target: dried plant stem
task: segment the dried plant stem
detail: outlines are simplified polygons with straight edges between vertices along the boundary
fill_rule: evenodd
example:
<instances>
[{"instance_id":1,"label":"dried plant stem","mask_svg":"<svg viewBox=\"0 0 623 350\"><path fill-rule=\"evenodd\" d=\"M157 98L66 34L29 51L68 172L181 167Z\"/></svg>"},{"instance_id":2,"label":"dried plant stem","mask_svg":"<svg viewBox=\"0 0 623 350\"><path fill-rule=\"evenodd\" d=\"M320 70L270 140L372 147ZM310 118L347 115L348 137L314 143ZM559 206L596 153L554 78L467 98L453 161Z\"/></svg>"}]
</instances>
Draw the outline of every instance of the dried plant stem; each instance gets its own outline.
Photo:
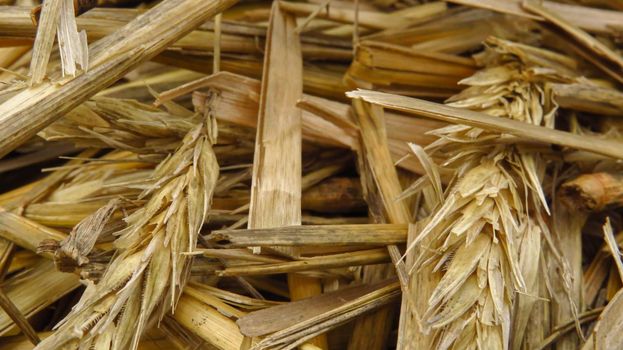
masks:
<instances>
[{"instance_id":1,"label":"dried plant stem","mask_svg":"<svg viewBox=\"0 0 623 350\"><path fill-rule=\"evenodd\" d=\"M76 75L78 64L83 71L88 70L88 47L86 31L78 32L76 21L76 12L74 8L74 0L62 0L61 12L59 22L57 28L57 34L63 77Z\"/></svg>"},{"instance_id":2,"label":"dried plant stem","mask_svg":"<svg viewBox=\"0 0 623 350\"><path fill-rule=\"evenodd\" d=\"M623 92L610 88L598 87L586 84L551 84L550 86L555 97L556 102L562 107L593 113L614 116L620 116L623 110Z\"/></svg>"},{"instance_id":3,"label":"dried plant stem","mask_svg":"<svg viewBox=\"0 0 623 350\"><path fill-rule=\"evenodd\" d=\"M215 115L221 120L251 127L257 127L257 110L260 81L227 72L217 74L191 82L161 95L159 101L167 101L188 93L194 89L211 88L218 90L220 94L214 100ZM305 94L296 104L303 109L302 116L302 130L303 138L317 144L335 146L353 149L357 149L357 127L351 119L348 105L327 99ZM416 118L388 112L385 116L389 147L394 162L403 157L408 150L405 142L416 142L425 146L435 139L426 133L446 124L435 120L420 118ZM418 161L408 160L400 162L398 166L418 173L423 173ZM196 108L202 109L208 94L197 90L193 95L193 101Z\"/></svg>"},{"instance_id":4,"label":"dried plant stem","mask_svg":"<svg viewBox=\"0 0 623 350\"><path fill-rule=\"evenodd\" d=\"M312 210L318 213L324 213L335 214L345 212L363 212L366 204L360 194L360 189L357 182L350 178L331 178L303 192L302 203L303 210ZM89 215L99 208L106 205L107 199L90 201L85 203L53 203L45 202L28 204L23 211L24 217L43 225L60 228L72 228ZM215 197L212 206L213 211L209 213L212 220L220 221L233 219L235 221L241 218L241 214L223 214L220 210L233 210L241 207L249 202L249 196L246 194L233 197ZM44 179L31 185L18 189L16 193L9 193L11 198L6 198L7 204L6 209L19 209L21 201L24 197L29 198L31 193L41 186L49 190L54 184L45 187L41 185L52 183L62 177L58 173L71 170L71 168L57 171ZM351 223L355 224L363 220L357 217L324 218L307 215L302 217L305 224L327 224L332 222L339 223ZM0 196L0 206L4 205L2 196ZM342 206L338 205L337 201L342 201Z\"/></svg>"},{"instance_id":5,"label":"dried plant stem","mask_svg":"<svg viewBox=\"0 0 623 350\"><path fill-rule=\"evenodd\" d=\"M142 340L138 350L151 350L174 349L177 344L164 332L155 331ZM0 346L9 348L13 350L32 350L32 344L27 339L23 339L23 337L10 337L0 343ZM41 339L44 339L53 333L51 332L39 332L38 335Z\"/></svg>"},{"instance_id":6,"label":"dried plant stem","mask_svg":"<svg viewBox=\"0 0 623 350\"><path fill-rule=\"evenodd\" d=\"M600 315L590 335L590 336L580 349L585 350L614 350L621 347L621 339L619 336L618 332L621 328L621 325L623 321L623 289L620 289L608 304Z\"/></svg>"},{"instance_id":7,"label":"dried plant stem","mask_svg":"<svg viewBox=\"0 0 623 350\"><path fill-rule=\"evenodd\" d=\"M26 318L19 310L15 305L8 297L0 287L0 306L4 311L15 323L25 335L31 342L32 344L37 345L40 341L38 336Z\"/></svg>"},{"instance_id":8,"label":"dried plant stem","mask_svg":"<svg viewBox=\"0 0 623 350\"><path fill-rule=\"evenodd\" d=\"M623 0L232 0L0 0L0 323L0 348L46 350L296 350L534 350L622 350L623 342L623 73Z\"/></svg>"},{"instance_id":9,"label":"dried plant stem","mask_svg":"<svg viewBox=\"0 0 623 350\"><path fill-rule=\"evenodd\" d=\"M600 211L610 207L618 207L623 205L623 177L619 174L615 173L599 172L601 173L585 174L564 183L561 187L561 199L568 207L586 211Z\"/></svg>"},{"instance_id":10,"label":"dried plant stem","mask_svg":"<svg viewBox=\"0 0 623 350\"><path fill-rule=\"evenodd\" d=\"M214 48L213 57L214 55L213 64L213 73L217 73L220 71L221 49L221 43L222 39L221 36L221 32L222 14L220 13L215 16L214 21Z\"/></svg>"},{"instance_id":11,"label":"dried plant stem","mask_svg":"<svg viewBox=\"0 0 623 350\"><path fill-rule=\"evenodd\" d=\"M546 260L549 265L551 285L550 290L552 320L556 326L570 319L575 319L584 308L582 295L583 277L582 254L582 230L588 215L580 210L577 205L573 208L568 208L557 203L553 207L552 220L552 234L555 239L556 247L559 251L564 252L563 267L564 274L555 274L561 269L556 260L551 257ZM555 345L557 350L568 350L577 349L581 340L578 332L572 332L560 337ZM579 329L579 324L575 323L576 329ZM566 279L565 274L571 277ZM560 196L555 198L560 201Z\"/></svg>"},{"instance_id":12,"label":"dried plant stem","mask_svg":"<svg viewBox=\"0 0 623 350\"><path fill-rule=\"evenodd\" d=\"M0 67L7 68L24 56L27 52L31 50L31 46L11 46L13 47L0 48ZM2 77L2 74L0 74L0 77Z\"/></svg>"},{"instance_id":13,"label":"dried plant stem","mask_svg":"<svg viewBox=\"0 0 623 350\"><path fill-rule=\"evenodd\" d=\"M307 26L323 9L327 8L331 0L324 0L323 3L319 4L316 10L312 11L304 20L303 22L296 27L295 31L297 34L301 34Z\"/></svg>"},{"instance_id":14,"label":"dried plant stem","mask_svg":"<svg viewBox=\"0 0 623 350\"><path fill-rule=\"evenodd\" d=\"M61 241L67 236L61 232L60 232L37 223L27 219L19 215L0 209L0 236L3 238L13 242L18 245L31 251L36 252L40 242L42 241L51 239ZM45 253L41 255L51 257L51 255Z\"/></svg>"},{"instance_id":15,"label":"dried plant stem","mask_svg":"<svg viewBox=\"0 0 623 350\"><path fill-rule=\"evenodd\" d=\"M591 310L578 315L578 319L572 319L565 323L560 325L555 328L551 335L544 339L539 345L534 348L536 350L542 350L546 349L553 344L562 336L576 328L576 323L579 322L584 323L594 321L604 309L602 306L601 308Z\"/></svg>"},{"instance_id":16,"label":"dried plant stem","mask_svg":"<svg viewBox=\"0 0 623 350\"><path fill-rule=\"evenodd\" d=\"M268 308L252 312L240 318L237 323L244 335L253 337L264 336L287 328L296 323L302 322L324 313L329 313L334 309L339 307L346 302L349 302L388 285L395 281L395 279L386 279L372 284L365 284L348 287L291 303L273 306Z\"/></svg>"},{"instance_id":17,"label":"dried plant stem","mask_svg":"<svg viewBox=\"0 0 623 350\"><path fill-rule=\"evenodd\" d=\"M272 12L273 19L267 43L267 54L264 64L264 77L262 81L254 163L249 218L249 228L260 228L300 224L301 166L300 111L295 108L296 101L302 94L301 85L302 64L297 36L292 32L293 18L282 13L277 7L273 6ZM278 169L287 169L288 172L279 176L273 176ZM293 101L289 104L283 101Z\"/></svg>"},{"instance_id":18,"label":"dried plant stem","mask_svg":"<svg viewBox=\"0 0 623 350\"><path fill-rule=\"evenodd\" d=\"M217 275L224 276L265 275L327 269L342 267L375 264L382 263L390 261L387 250L383 248L339 254L318 256L318 257L307 258L296 261L278 263L229 267L221 271L217 271Z\"/></svg>"},{"instance_id":19,"label":"dried plant stem","mask_svg":"<svg viewBox=\"0 0 623 350\"><path fill-rule=\"evenodd\" d=\"M603 228L604 234L604 239L609 250L615 262L619 275L619 279L623 280L623 263L621 257L621 252L617 242L614 236L609 216L605 223Z\"/></svg>"},{"instance_id":20,"label":"dried plant stem","mask_svg":"<svg viewBox=\"0 0 623 350\"><path fill-rule=\"evenodd\" d=\"M354 326L348 345L348 350L356 350L362 348L368 348L371 350L378 350L385 349L388 345L392 324L391 320L397 311L390 307L383 307L356 320ZM363 152L357 152L357 162L360 175L360 180L366 202L368 203L368 212L369 220L373 223L378 224L387 222L387 217L379 191L374 179L371 168ZM364 266L362 269L362 280L367 283L374 283L382 280L390 276L395 276L393 263L384 265ZM359 144L362 145L363 141L361 137ZM386 325L380 329L379 325Z\"/></svg>"},{"instance_id":21,"label":"dried plant stem","mask_svg":"<svg viewBox=\"0 0 623 350\"><path fill-rule=\"evenodd\" d=\"M4 281L5 278L11 266L15 251L15 244L11 241L7 240L3 238L0 238L0 281Z\"/></svg>"},{"instance_id":22,"label":"dried plant stem","mask_svg":"<svg viewBox=\"0 0 623 350\"><path fill-rule=\"evenodd\" d=\"M192 0L173 1L169 0L161 3L132 21L114 33L89 46L91 71L71 80L60 86L51 82L42 84L32 89L26 89L0 105L0 158L33 136L42 129L98 92L113 83L137 65L155 56L173 42L189 32L207 19L234 4L237 0L216 0L212 1Z\"/></svg>"},{"instance_id":23,"label":"dried plant stem","mask_svg":"<svg viewBox=\"0 0 623 350\"><path fill-rule=\"evenodd\" d=\"M3 290L5 294L15 305L21 314L28 318L34 315L76 288L80 285L78 277L73 274L61 273L57 271L51 261L42 260L36 263L30 273L29 278L12 278L7 280L3 286ZM11 317L5 313L0 313L0 334L5 334L15 326Z\"/></svg>"},{"instance_id":24,"label":"dried plant stem","mask_svg":"<svg viewBox=\"0 0 623 350\"><path fill-rule=\"evenodd\" d=\"M51 144L48 148L11 159L0 161L0 173L22 168L39 163L55 159L60 156L76 151L76 149L73 145L62 143L57 144Z\"/></svg>"},{"instance_id":25,"label":"dried plant stem","mask_svg":"<svg viewBox=\"0 0 623 350\"><path fill-rule=\"evenodd\" d=\"M293 226L263 229L233 230L215 230L205 237L209 241L224 247L246 247L255 245L260 246L294 246L298 245L329 246L370 245L388 245L406 242L407 230L407 224L367 224L363 225L317 225Z\"/></svg>"},{"instance_id":26,"label":"dried plant stem","mask_svg":"<svg viewBox=\"0 0 623 350\"><path fill-rule=\"evenodd\" d=\"M31 343L35 345L40 342L39 338L26 317L19 310L4 292L4 288L0 287L0 306L4 311L20 329ZM4 282L4 278L8 272L13 255L15 246L12 242L5 239L0 239L0 281Z\"/></svg>"},{"instance_id":27,"label":"dried plant stem","mask_svg":"<svg viewBox=\"0 0 623 350\"><path fill-rule=\"evenodd\" d=\"M548 144L555 144L596 153L614 158L623 158L623 145L620 141L608 140L586 135L581 136L562 131L555 130L510 119L493 117L482 113L462 109L413 98L371 91L359 90L348 92L347 95L354 98L361 98L366 101L392 109L453 123L463 124L490 130L507 133L531 140L542 142Z\"/></svg>"},{"instance_id":28,"label":"dried plant stem","mask_svg":"<svg viewBox=\"0 0 623 350\"><path fill-rule=\"evenodd\" d=\"M95 8L88 13L76 18L78 28L89 33L89 41L94 41L112 33L143 12L139 10L120 8ZM266 30L256 26L250 26L224 21L220 22L222 33L218 41L222 52L244 54L262 54L262 48L258 45L263 45ZM0 5L0 44L7 45L15 40L19 44L30 44L35 36L35 30L29 17L30 8L14 6L8 7ZM216 48L217 28L215 19L214 24L209 22L179 39L168 47L166 51L173 52L180 49L209 54ZM336 41L332 42L317 41L312 37L302 37L302 50L304 57L315 59L329 59L343 61L350 59L352 53L344 43Z\"/></svg>"},{"instance_id":29,"label":"dried plant stem","mask_svg":"<svg viewBox=\"0 0 623 350\"><path fill-rule=\"evenodd\" d=\"M166 316L162 321L158 329L158 330L162 332L166 339L172 343L176 349L182 349L186 348L195 349L200 349L209 345L204 340L181 325L171 316ZM138 348L142 350L140 347L143 343L142 341Z\"/></svg>"},{"instance_id":30,"label":"dried plant stem","mask_svg":"<svg viewBox=\"0 0 623 350\"><path fill-rule=\"evenodd\" d=\"M607 46L570 22L562 18L557 14L530 0L523 0L522 7L533 13L538 14L565 32L587 49L593 52L597 56L602 58L615 65L618 69L603 69L604 65L597 65L597 67L602 68L604 72L620 82L623 82L623 75L620 73L623 68L623 58L616 52L612 50Z\"/></svg>"},{"instance_id":31,"label":"dried plant stem","mask_svg":"<svg viewBox=\"0 0 623 350\"><path fill-rule=\"evenodd\" d=\"M307 335L314 336L346 322L354 317L388 303L396 299L400 293L400 284L396 282L364 295L353 300L349 301L338 307L296 324L276 332L267 337L254 346L253 349L291 349L306 339L300 337Z\"/></svg>"},{"instance_id":32,"label":"dried plant stem","mask_svg":"<svg viewBox=\"0 0 623 350\"><path fill-rule=\"evenodd\" d=\"M216 309L209 305L204 304L199 300L191 296L185 294L180 299L175 313L173 317L176 321L200 337L213 347L220 350L239 350L243 340L243 337L234 321L225 316Z\"/></svg>"},{"instance_id":33,"label":"dried plant stem","mask_svg":"<svg viewBox=\"0 0 623 350\"><path fill-rule=\"evenodd\" d=\"M385 127L385 122L382 109L354 99L353 106L359 125L360 130L363 156L366 160L379 194L388 221L393 224L407 224L410 220L409 212L404 201L397 201L402 189L398 179L396 170L391 160ZM406 344L402 343L404 337L408 337L408 332L414 328L412 316L417 314L418 310L414 310L415 305L410 302L411 295L409 278L406 273L405 265L401 258L402 254L396 245L388 245L388 250L403 290L402 305L401 321L399 327L399 349L403 349ZM418 280L418 288L422 293L426 293L429 283ZM425 346L425 337L414 342L418 346Z\"/></svg>"},{"instance_id":34,"label":"dried plant stem","mask_svg":"<svg viewBox=\"0 0 623 350\"><path fill-rule=\"evenodd\" d=\"M68 168L54 172L42 180L38 181L4 194L0 198L0 206L8 211L15 211L19 213L29 206L32 202L48 193L52 187L53 188L68 175L70 171ZM79 154L78 157L91 157L97 153L97 149L87 149ZM69 166L78 166L83 163L83 160L77 159L69 161L66 165Z\"/></svg>"},{"instance_id":35,"label":"dried plant stem","mask_svg":"<svg viewBox=\"0 0 623 350\"><path fill-rule=\"evenodd\" d=\"M367 28L384 29L395 27L406 26L416 18L428 17L446 10L445 3L437 2L422 5L409 9L411 11L407 15L401 14L398 10L396 14L367 11L355 11L355 9L336 8L327 6L321 6L319 12L317 4L298 3L286 1L280 1L280 7L285 11L300 15L308 16L313 14L318 18L326 18L335 21L349 24L354 23L356 16L360 25Z\"/></svg>"},{"instance_id":36,"label":"dried plant stem","mask_svg":"<svg viewBox=\"0 0 623 350\"><path fill-rule=\"evenodd\" d=\"M60 18L62 5L65 0L51 0L45 2L42 7L40 19L37 29L37 38L34 44L32 61L31 59L30 74L31 78L30 85L36 85L41 83L46 75L47 67L52 50L56 33L57 24Z\"/></svg>"},{"instance_id":37,"label":"dried plant stem","mask_svg":"<svg viewBox=\"0 0 623 350\"><path fill-rule=\"evenodd\" d=\"M301 224L301 112L296 107L296 102L302 95L302 62L299 37L294 31L296 26L294 17L283 12L276 1L272 6L266 46L266 52L260 96L259 113L257 120L257 130L248 225L250 229ZM288 278L291 299L295 300L321 293L320 281L312 278L290 274ZM325 337L319 337L311 342L323 348L327 347Z\"/></svg>"},{"instance_id":38,"label":"dried plant stem","mask_svg":"<svg viewBox=\"0 0 623 350\"><path fill-rule=\"evenodd\" d=\"M623 20L623 15L617 11L606 10L589 7L579 6L551 1L544 1L542 6L551 11L553 11L566 20L573 23L586 30L596 32L608 32L610 27L619 23ZM479 7L496 11L533 19L546 20L542 17L526 11L522 7L522 0L496 1L498 0L449 0L454 3L469 6Z\"/></svg>"}]
</instances>

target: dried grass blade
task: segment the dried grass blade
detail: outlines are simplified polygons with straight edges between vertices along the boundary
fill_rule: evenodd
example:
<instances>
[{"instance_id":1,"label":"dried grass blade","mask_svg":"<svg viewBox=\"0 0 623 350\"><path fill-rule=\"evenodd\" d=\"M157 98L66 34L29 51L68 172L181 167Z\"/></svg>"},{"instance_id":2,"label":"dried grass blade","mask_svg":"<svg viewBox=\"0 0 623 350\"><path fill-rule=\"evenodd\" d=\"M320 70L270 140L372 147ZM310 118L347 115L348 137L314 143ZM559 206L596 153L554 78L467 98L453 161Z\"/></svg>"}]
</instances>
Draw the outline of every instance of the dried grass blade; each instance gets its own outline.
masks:
<instances>
[{"instance_id":1,"label":"dried grass blade","mask_svg":"<svg viewBox=\"0 0 623 350\"><path fill-rule=\"evenodd\" d=\"M487 130L502 132L528 139L550 144L554 144L595 153L618 159L623 159L623 143L617 141L604 139L593 136L585 135L581 136L567 132L547 128L505 118L499 118L477 112L448 106L414 98L378 92L362 90L348 92L347 95L352 98L360 98L368 102L376 104L392 109L419 115L452 123L469 125Z\"/></svg>"}]
</instances>

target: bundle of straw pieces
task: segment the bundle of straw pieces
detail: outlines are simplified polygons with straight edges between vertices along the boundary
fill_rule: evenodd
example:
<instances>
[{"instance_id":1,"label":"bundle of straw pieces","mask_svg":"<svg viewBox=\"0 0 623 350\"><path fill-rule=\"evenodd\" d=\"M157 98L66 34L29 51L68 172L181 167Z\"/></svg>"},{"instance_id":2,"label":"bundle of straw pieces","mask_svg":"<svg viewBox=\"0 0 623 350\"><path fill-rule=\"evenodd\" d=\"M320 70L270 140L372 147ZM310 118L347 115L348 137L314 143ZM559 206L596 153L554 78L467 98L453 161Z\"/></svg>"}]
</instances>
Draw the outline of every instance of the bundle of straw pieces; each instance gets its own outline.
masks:
<instances>
[{"instance_id":1,"label":"bundle of straw pieces","mask_svg":"<svg viewBox=\"0 0 623 350\"><path fill-rule=\"evenodd\" d=\"M85 349L354 350L413 349L614 350L623 348L623 0L285 0L281 1L239 0L0 0L0 349L72 350Z\"/></svg>"}]
</instances>

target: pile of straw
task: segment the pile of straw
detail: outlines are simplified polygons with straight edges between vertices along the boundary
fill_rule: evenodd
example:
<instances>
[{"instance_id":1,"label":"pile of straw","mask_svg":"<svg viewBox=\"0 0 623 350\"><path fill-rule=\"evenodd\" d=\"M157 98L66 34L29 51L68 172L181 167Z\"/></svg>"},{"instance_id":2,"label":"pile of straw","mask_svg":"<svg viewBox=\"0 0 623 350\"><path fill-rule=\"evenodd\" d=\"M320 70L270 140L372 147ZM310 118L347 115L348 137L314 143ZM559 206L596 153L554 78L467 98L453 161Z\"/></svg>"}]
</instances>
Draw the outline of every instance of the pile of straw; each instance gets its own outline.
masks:
<instances>
[{"instance_id":1,"label":"pile of straw","mask_svg":"<svg viewBox=\"0 0 623 350\"><path fill-rule=\"evenodd\" d=\"M247 1L225 0L45 0L0 0L0 349L217 349L221 350L302 349L413 349L614 350L623 348L623 164L623 1L590 0L543 1L529 0L364 0Z\"/></svg>"}]
</instances>

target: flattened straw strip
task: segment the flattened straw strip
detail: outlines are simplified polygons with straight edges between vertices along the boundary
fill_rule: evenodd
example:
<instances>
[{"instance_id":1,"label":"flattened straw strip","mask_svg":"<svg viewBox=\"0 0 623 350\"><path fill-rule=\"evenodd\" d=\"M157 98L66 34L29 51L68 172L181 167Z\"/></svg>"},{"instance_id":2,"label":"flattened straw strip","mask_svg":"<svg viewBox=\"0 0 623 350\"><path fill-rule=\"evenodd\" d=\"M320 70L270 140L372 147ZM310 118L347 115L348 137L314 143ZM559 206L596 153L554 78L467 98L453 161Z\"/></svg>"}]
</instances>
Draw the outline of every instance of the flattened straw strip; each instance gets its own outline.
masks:
<instances>
[{"instance_id":1,"label":"flattened straw strip","mask_svg":"<svg viewBox=\"0 0 623 350\"><path fill-rule=\"evenodd\" d=\"M327 325L338 325L358 315L363 312L368 311L370 306L377 307L385 304L391 301L400 294L400 282L395 282L346 303L339 307L316 316L276 332L266 338L256 345L256 349L262 349L289 341L293 341L302 333L306 335L313 334L318 328L328 330Z\"/></svg>"},{"instance_id":2,"label":"flattened straw strip","mask_svg":"<svg viewBox=\"0 0 623 350\"><path fill-rule=\"evenodd\" d=\"M319 335L347 322L353 318L390 303L399 298L401 292L395 291L389 294L379 297L377 300L367 303L341 315L323 322L306 330L305 332L309 332L310 334L288 345L284 350L292 349L310 338Z\"/></svg>"},{"instance_id":3,"label":"flattened straw strip","mask_svg":"<svg viewBox=\"0 0 623 350\"><path fill-rule=\"evenodd\" d=\"M30 68L30 73L31 79L29 83L31 86L36 85L42 82L46 74L48 64L53 47L58 22L63 0L48 0L43 3L41 11L40 20L37 27L37 33L33 48L33 53Z\"/></svg>"}]
</instances>

